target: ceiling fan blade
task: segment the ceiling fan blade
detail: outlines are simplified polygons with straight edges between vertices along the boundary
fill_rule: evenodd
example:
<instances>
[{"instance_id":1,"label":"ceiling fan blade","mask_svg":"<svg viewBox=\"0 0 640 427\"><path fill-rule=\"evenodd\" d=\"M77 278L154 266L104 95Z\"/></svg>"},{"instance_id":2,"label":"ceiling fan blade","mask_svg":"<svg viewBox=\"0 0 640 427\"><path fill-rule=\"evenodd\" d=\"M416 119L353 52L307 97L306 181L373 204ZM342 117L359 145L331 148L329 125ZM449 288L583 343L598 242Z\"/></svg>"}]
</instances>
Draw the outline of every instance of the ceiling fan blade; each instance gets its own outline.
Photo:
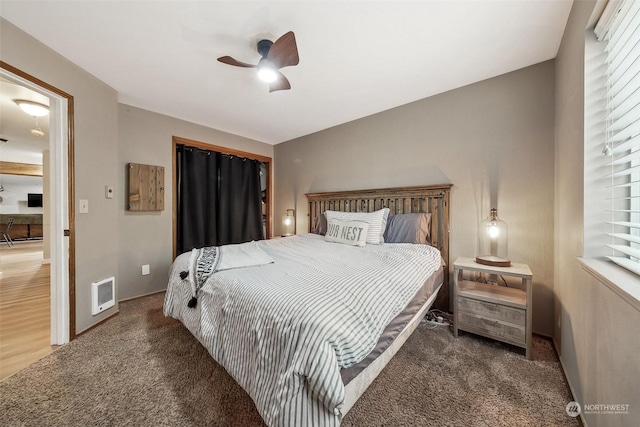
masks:
<instances>
[{"instance_id":1,"label":"ceiling fan blade","mask_svg":"<svg viewBox=\"0 0 640 427\"><path fill-rule=\"evenodd\" d=\"M298 50L294 33L290 31L279 38L271 47L268 53L267 57L278 69L284 67L297 65L299 62Z\"/></svg>"},{"instance_id":2,"label":"ceiling fan blade","mask_svg":"<svg viewBox=\"0 0 640 427\"><path fill-rule=\"evenodd\" d=\"M278 70L278 77L274 82L270 83L269 87L269 91L270 93L275 91L282 90L286 90L291 89L291 87L290 83L286 77L280 72Z\"/></svg>"},{"instance_id":3,"label":"ceiling fan blade","mask_svg":"<svg viewBox=\"0 0 640 427\"><path fill-rule=\"evenodd\" d=\"M229 65L241 67L254 68L258 66L256 65L248 64L237 60L229 56L225 56L217 58L218 61Z\"/></svg>"}]
</instances>

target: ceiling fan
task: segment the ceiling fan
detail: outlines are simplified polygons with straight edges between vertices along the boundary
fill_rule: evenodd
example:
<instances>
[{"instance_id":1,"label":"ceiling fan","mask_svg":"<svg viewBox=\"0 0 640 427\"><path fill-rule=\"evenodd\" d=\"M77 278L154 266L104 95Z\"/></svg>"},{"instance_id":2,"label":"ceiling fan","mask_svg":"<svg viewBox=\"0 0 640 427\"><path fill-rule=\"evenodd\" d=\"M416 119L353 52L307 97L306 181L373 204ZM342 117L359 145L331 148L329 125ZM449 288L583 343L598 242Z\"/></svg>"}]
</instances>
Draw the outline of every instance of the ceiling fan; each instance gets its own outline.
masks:
<instances>
[{"instance_id":1,"label":"ceiling fan","mask_svg":"<svg viewBox=\"0 0 640 427\"><path fill-rule=\"evenodd\" d=\"M248 68L257 68L258 76L261 80L269 83L269 92L281 90L287 90L291 88L289 81L279 70L280 68L297 65L299 61L297 46L294 33L289 31L274 42L264 39L257 42L257 51L262 57L256 65L245 63L237 60L229 56L225 56L217 58L218 61L229 65Z\"/></svg>"}]
</instances>

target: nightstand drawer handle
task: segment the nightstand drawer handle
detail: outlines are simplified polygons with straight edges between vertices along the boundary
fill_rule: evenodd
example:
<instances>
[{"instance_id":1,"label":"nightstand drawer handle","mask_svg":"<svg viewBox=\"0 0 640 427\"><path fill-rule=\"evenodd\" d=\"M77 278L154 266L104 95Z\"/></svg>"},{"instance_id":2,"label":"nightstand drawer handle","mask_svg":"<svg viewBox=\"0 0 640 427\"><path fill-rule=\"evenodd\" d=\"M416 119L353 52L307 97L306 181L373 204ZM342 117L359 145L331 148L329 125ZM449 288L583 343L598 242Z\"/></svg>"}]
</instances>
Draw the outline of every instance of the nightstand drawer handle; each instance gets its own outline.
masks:
<instances>
[{"instance_id":1,"label":"nightstand drawer handle","mask_svg":"<svg viewBox=\"0 0 640 427\"><path fill-rule=\"evenodd\" d=\"M493 325L498 325L502 323L496 320L484 318L485 317L479 316L478 319L485 322L485 323L489 323Z\"/></svg>"}]
</instances>

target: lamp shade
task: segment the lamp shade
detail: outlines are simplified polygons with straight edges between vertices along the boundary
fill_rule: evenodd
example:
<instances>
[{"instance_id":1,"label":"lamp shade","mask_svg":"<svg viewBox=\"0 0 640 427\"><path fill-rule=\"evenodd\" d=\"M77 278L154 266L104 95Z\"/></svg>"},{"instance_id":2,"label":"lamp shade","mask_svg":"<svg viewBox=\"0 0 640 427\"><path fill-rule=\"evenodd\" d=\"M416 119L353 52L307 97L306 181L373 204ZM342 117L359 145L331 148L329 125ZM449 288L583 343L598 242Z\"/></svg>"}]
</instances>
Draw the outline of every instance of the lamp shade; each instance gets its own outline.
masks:
<instances>
[{"instance_id":1,"label":"lamp shade","mask_svg":"<svg viewBox=\"0 0 640 427\"><path fill-rule=\"evenodd\" d=\"M286 214L282 218L282 231L283 229L282 236L290 236L295 234L295 213L294 209L287 209Z\"/></svg>"},{"instance_id":2,"label":"lamp shade","mask_svg":"<svg viewBox=\"0 0 640 427\"><path fill-rule=\"evenodd\" d=\"M508 257L508 228L506 223L497 217L497 209L492 208L489 217L480 222L478 229L478 241L476 261L481 264L493 266L507 267L511 266L511 262Z\"/></svg>"}]
</instances>

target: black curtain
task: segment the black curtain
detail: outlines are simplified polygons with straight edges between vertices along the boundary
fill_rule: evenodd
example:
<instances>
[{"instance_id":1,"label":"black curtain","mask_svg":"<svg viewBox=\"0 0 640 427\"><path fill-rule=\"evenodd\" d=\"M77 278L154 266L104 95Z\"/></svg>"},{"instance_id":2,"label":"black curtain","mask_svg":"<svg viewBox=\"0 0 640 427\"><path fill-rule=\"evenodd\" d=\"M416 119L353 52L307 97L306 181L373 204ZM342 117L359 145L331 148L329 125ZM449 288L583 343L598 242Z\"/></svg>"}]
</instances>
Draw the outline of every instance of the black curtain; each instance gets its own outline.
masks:
<instances>
[{"instance_id":1,"label":"black curtain","mask_svg":"<svg viewBox=\"0 0 640 427\"><path fill-rule=\"evenodd\" d=\"M176 148L177 198L177 254L205 246L213 246L263 239L261 207L260 166L258 161L230 156L215 152L177 144Z\"/></svg>"},{"instance_id":2,"label":"black curtain","mask_svg":"<svg viewBox=\"0 0 640 427\"><path fill-rule=\"evenodd\" d=\"M177 254L205 246L217 245L218 237L217 231L218 201L218 166L219 154L181 145L176 145L176 170L178 182L177 207Z\"/></svg>"},{"instance_id":3,"label":"black curtain","mask_svg":"<svg viewBox=\"0 0 640 427\"><path fill-rule=\"evenodd\" d=\"M225 155L220 156L220 171L218 231L220 244L240 243L255 240L260 240L264 238L262 223L260 168L260 162L254 160Z\"/></svg>"}]
</instances>

